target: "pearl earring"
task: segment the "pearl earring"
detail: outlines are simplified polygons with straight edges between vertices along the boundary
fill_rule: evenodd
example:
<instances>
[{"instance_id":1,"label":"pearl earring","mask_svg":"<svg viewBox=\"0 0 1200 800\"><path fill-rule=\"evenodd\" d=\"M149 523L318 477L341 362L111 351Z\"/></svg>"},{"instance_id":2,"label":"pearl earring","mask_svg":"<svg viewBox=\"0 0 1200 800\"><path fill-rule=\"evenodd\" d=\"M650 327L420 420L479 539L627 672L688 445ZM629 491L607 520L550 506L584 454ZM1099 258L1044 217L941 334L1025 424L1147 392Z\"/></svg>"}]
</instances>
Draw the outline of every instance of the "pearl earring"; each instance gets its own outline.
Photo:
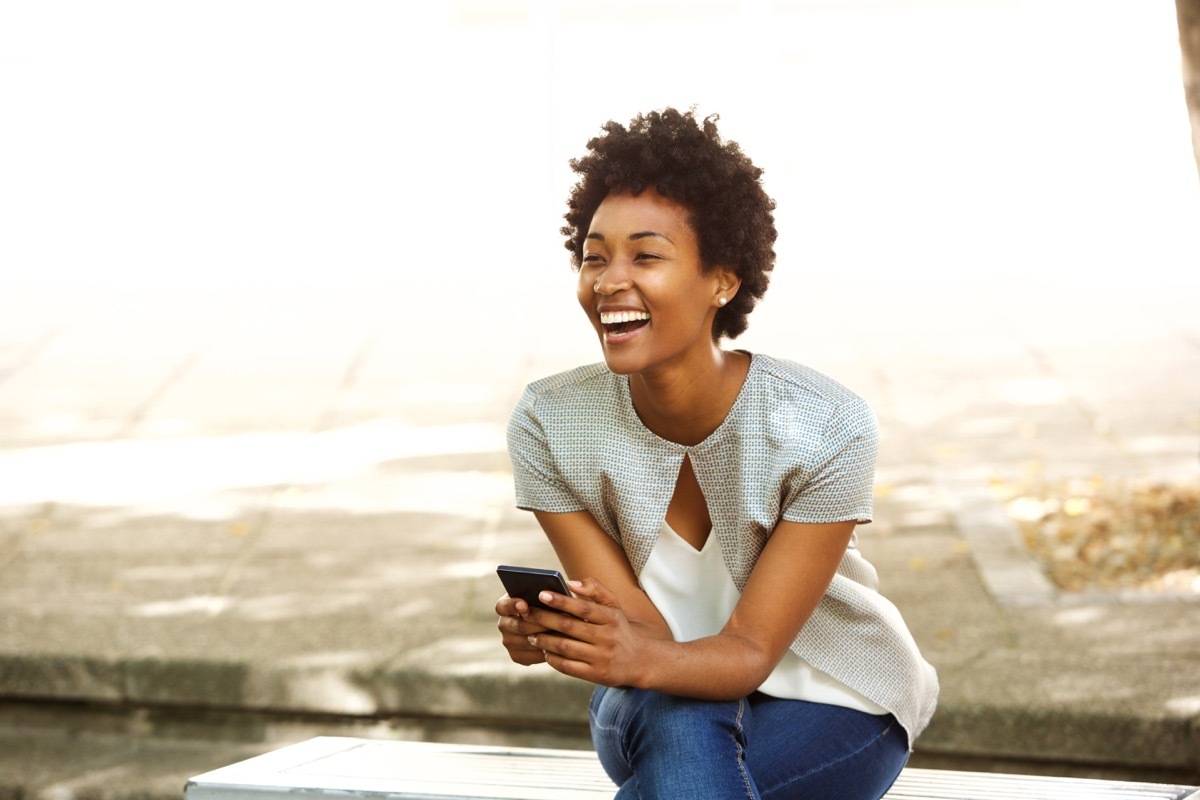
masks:
<instances>
[{"instance_id":1,"label":"pearl earring","mask_svg":"<svg viewBox=\"0 0 1200 800\"><path fill-rule=\"evenodd\" d=\"M719 305L724 306L727 302L727 298L725 297L720 297L718 300Z\"/></svg>"}]
</instances>

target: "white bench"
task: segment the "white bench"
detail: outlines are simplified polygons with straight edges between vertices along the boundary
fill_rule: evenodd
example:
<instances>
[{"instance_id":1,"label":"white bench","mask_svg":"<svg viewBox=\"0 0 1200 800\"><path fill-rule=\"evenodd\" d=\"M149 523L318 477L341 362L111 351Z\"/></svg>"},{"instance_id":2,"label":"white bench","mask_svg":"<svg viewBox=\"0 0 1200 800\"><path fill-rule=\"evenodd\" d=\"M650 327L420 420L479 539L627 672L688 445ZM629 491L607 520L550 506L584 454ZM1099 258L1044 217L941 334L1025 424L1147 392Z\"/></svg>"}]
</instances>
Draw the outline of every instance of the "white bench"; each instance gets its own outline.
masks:
<instances>
[{"instance_id":1,"label":"white bench","mask_svg":"<svg viewBox=\"0 0 1200 800\"><path fill-rule=\"evenodd\" d=\"M616 790L591 751L490 747L332 737L319 737L192 778L185 788L185 800L303 800L307 798L404 798L415 800L611 800ZM1200 800L1200 788L1171 785L947 771L907 768L886 796L886 800L1195 800Z\"/></svg>"}]
</instances>

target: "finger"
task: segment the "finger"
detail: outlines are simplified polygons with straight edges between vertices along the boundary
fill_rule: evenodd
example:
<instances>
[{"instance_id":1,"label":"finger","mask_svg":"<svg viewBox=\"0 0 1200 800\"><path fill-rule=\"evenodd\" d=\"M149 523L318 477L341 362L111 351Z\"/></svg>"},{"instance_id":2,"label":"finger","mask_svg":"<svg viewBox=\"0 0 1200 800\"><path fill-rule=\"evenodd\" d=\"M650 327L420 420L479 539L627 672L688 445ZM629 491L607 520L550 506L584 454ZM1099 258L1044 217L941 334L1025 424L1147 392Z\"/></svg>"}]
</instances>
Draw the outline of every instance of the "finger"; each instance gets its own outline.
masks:
<instances>
[{"instance_id":1,"label":"finger","mask_svg":"<svg viewBox=\"0 0 1200 800\"><path fill-rule=\"evenodd\" d=\"M528 636L528 642L546 654L548 661L555 657L565 660L587 662L595 656L595 648L588 643L567 637L546 633Z\"/></svg>"},{"instance_id":2,"label":"finger","mask_svg":"<svg viewBox=\"0 0 1200 800\"><path fill-rule=\"evenodd\" d=\"M544 661L554 669L567 676L598 684L609 685L620 685L610 679L606 671L588 659L592 658L597 654L587 652L587 645L576 642L566 641L559 648L568 650L574 657L549 650L544 652ZM545 636L541 638L551 638Z\"/></svg>"},{"instance_id":3,"label":"finger","mask_svg":"<svg viewBox=\"0 0 1200 800\"><path fill-rule=\"evenodd\" d=\"M528 638L532 635L546 634L545 629L537 628L531 631L521 631L519 628L515 629L506 622L500 626L501 640L504 647L509 650L524 650L529 651L542 649L531 644Z\"/></svg>"},{"instance_id":4,"label":"finger","mask_svg":"<svg viewBox=\"0 0 1200 800\"><path fill-rule=\"evenodd\" d=\"M560 628L566 615L560 611L549 608L531 608L530 612L524 619L531 624L539 626L549 630L556 631ZM560 602L562 596L554 595L556 604ZM542 595L543 603L545 603L545 594Z\"/></svg>"},{"instance_id":5,"label":"finger","mask_svg":"<svg viewBox=\"0 0 1200 800\"><path fill-rule=\"evenodd\" d=\"M502 638L502 643L506 650L514 657L518 654L522 654L539 653L543 652L541 648L535 647L530 644L527 636L515 636Z\"/></svg>"},{"instance_id":6,"label":"finger","mask_svg":"<svg viewBox=\"0 0 1200 800\"><path fill-rule=\"evenodd\" d=\"M571 659L552 653L544 653L544 662L557 671L565 675L594 683L598 682L593 677L594 671L591 665L585 662Z\"/></svg>"},{"instance_id":7,"label":"finger","mask_svg":"<svg viewBox=\"0 0 1200 800\"><path fill-rule=\"evenodd\" d=\"M569 605L574 614L565 614L554 612L540 612L534 621L545 626L546 631L586 642L596 643L603 639L611 630L610 626L619 622L616 618L619 613L587 601L570 598L560 598L560 605Z\"/></svg>"},{"instance_id":8,"label":"finger","mask_svg":"<svg viewBox=\"0 0 1200 800\"><path fill-rule=\"evenodd\" d=\"M529 611L529 606L525 601L519 598L513 598L505 594L495 603L495 611L499 616L523 617L527 615Z\"/></svg>"},{"instance_id":9,"label":"finger","mask_svg":"<svg viewBox=\"0 0 1200 800\"><path fill-rule=\"evenodd\" d=\"M544 592L538 597L542 602L558 611L588 623L605 624L615 621L619 606L610 608L587 599L579 597L570 597L554 593ZM569 623L562 623L550 627L571 635L576 633L564 626Z\"/></svg>"},{"instance_id":10,"label":"finger","mask_svg":"<svg viewBox=\"0 0 1200 800\"><path fill-rule=\"evenodd\" d=\"M546 662L546 657L544 651L533 649L535 650L509 650L510 659L515 663L525 666L529 666L540 663Z\"/></svg>"},{"instance_id":11,"label":"finger","mask_svg":"<svg viewBox=\"0 0 1200 800\"><path fill-rule=\"evenodd\" d=\"M585 640L590 640L593 636L592 626L576 617L548 610L534 609L529 617L530 629L526 632L531 634L546 633L552 635L563 636Z\"/></svg>"},{"instance_id":12,"label":"finger","mask_svg":"<svg viewBox=\"0 0 1200 800\"><path fill-rule=\"evenodd\" d=\"M537 624L532 621L524 619L520 617L500 617L497 626L502 633L523 636L541 632L547 630L544 626Z\"/></svg>"},{"instance_id":13,"label":"finger","mask_svg":"<svg viewBox=\"0 0 1200 800\"><path fill-rule=\"evenodd\" d=\"M573 593L580 597L586 598L599 605L611 608L620 608L620 603L615 594L598 581L592 578L588 578L581 581L571 581L570 586Z\"/></svg>"}]
</instances>

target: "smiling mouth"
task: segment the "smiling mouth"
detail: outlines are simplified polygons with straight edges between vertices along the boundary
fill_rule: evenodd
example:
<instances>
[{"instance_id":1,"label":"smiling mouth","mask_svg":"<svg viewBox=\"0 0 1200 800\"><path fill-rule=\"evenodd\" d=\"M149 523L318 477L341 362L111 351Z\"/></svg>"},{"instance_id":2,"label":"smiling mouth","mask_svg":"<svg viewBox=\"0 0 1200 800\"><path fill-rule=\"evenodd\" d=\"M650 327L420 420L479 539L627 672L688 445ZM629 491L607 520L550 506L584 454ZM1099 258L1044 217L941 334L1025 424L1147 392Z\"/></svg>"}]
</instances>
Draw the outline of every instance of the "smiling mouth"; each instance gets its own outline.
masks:
<instances>
[{"instance_id":1,"label":"smiling mouth","mask_svg":"<svg viewBox=\"0 0 1200 800\"><path fill-rule=\"evenodd\" d=\"M620 335L630 333L645 326L650 319L650 315L643 311L626 311L622 312L605 312L600 314L600 322L606 334L613 335Z\"/></svg>"}]
</instances>

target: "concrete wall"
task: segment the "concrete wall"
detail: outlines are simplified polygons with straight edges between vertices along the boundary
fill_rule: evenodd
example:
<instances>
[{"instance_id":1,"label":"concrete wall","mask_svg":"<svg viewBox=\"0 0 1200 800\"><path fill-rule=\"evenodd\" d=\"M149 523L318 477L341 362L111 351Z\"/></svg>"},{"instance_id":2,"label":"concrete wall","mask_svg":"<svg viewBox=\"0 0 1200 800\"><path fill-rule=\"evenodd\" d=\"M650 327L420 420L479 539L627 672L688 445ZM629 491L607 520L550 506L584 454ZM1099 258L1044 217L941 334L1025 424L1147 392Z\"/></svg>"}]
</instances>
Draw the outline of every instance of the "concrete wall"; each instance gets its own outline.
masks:
<instances>
[{"instance_id":1,"label":"concrete wall","mask_svg":"<svg viewBox=\"0 0 1200 800\"><path fill-rule=\"evenodd\" d=\"M1191 121L1193 146L1197 161L1198 168L1200 168L1200 0L1176 0L1183 64L1183 77L1186 97Z\"/></svg>"}]
</instances>

